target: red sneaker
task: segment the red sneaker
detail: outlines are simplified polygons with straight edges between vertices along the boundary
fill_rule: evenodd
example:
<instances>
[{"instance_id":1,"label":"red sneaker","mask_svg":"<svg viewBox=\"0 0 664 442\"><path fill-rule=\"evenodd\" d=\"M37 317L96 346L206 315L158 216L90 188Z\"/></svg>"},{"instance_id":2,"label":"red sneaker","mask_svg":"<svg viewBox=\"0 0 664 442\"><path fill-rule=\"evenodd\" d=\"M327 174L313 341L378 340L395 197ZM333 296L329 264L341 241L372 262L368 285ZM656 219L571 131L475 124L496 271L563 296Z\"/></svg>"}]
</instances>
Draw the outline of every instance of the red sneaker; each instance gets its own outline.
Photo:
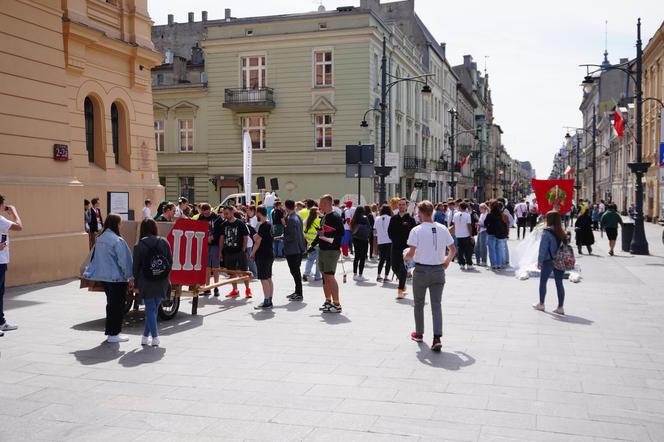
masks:
<instances>
[{"instance_id":1,"label":"red sneaker","mask_svg":"<svg viewBox=\"0 0 664 442\"><path fill-rule=\"evenodd\" d=\"M252 298L252 293L251 289L247 287L245 291L245 297L248 298Z\"/></svg>"},{"instance_id":2,"label":"red sneaker","mask_svg":"<svg viewBox=\"0 0 664 442\"><path fill-rule=\"evenodd\" d=\"M224 297L228 298L234 298L239 296L239 291L234 289Z\"/></svg>"},{"instance_id":3,"label":"red sneaker","mask_svg":"<svg viewBox=\"0 0 664 442\"><path fill-rule=\"evenodd\" d=\"M412 332L410 336L412 341L419 342L423 342L423 337L422 335L415 332Z\"/></svg>"},{"instance_id":4,"label":"red sneaker","mask_svg":"<svg viewBox=\"0 0 664 442\"><path fill-rule=\"evenodd\" d=\"M442 348L442 344L440 338L434 338L433 341L431 348L432 351L436 352L440 352Z\"/></svg>"}]
</instances>

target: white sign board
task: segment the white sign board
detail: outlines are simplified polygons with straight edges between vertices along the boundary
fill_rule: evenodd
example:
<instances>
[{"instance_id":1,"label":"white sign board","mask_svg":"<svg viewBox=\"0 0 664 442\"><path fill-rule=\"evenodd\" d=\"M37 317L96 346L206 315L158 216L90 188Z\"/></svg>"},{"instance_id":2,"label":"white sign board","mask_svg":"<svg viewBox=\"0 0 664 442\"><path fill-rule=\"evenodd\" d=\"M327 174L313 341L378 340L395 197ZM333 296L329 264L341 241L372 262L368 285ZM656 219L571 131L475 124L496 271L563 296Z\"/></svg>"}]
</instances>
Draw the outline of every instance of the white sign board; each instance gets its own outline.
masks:
<instances>
[{"instance_id":1,"label":"white sign board","mask_svg":"<svg viewBox=\"0 0 664 442\"><path fill-rule=\"evenodd\" d=\"M401 163L400 156L398 152L385 152L385 166L393 167L392 168L389 175L385 179L386 184L400 184L401 168Z\"/></svg>"},{"instance_id":2,"label":"white sign board","mask_svg":"<svg viewBox=\"0 0 664 442\"><path fill-rule=\"evenodd\" d=\"M248 131L245 131L243 135L243 179L245 198L245 203L248 204L251 200L252 168L252 141Z\"/></svg>"},{"instance_id":3,"label":"white sign board","mask_svg":"<svg viewBox=\"0 0 664 442\"><path fill-rule=\"evenodd\" d=\"M115 213L121 216L122 220L128 220L129 208L129 192L108 192L107 197L108 209L108 213Z\"/></svg>"}]
</instances>

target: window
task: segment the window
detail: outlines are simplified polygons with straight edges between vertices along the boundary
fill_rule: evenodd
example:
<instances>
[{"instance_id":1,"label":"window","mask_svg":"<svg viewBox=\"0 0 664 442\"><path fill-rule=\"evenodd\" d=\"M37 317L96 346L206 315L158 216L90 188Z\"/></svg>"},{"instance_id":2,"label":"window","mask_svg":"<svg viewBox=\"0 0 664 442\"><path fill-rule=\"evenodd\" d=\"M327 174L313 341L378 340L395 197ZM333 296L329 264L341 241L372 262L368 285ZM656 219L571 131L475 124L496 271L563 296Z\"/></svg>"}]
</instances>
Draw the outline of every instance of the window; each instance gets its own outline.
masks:
<instances>
[{"instance_id":1,"label":"window","mask_svg":"<svg viewBox=\"0 0 664 442\"><path fill-rule=\"evenodd\" d=\"M162 73L158 73L160 74L157 74L157 85L163 85L164 83L164 75Z\"/></svg>"},{"instance_id":2,"label":"window","mask_svg":"<svg viewBox=\"0 0 664 442\"><path fill-rule=\"evenodd\" d=\"M195 201L194 182L194 177L178 177L178 191L179 195L187 198L189 202Z\"/></svg>"},{"instance_id":3,"label":"window","mask_svg":"<svg viewBox=\"0 0 664 442\"><path fill-rule=\"evenodd\" d=\"M326 86L330 86L333 84L332 67L332 51L320 51L314 53L315 79L315 86L319 87Z\"/></svg>"},{"instance_id":4,"label":"window","mask_svg":"<svg viewBox=\"0 0 664 442\"><path fill-rule=\"evenodd\" d=\"M329 114L316 114L315 117L316 145L316 148L321 149L328 149L332 147L332 128L333 116Z\"/></svg>"},{"instance_id":5,"label":"window","mask_svg":"<svg viewBox=\"0 0 664 442\"><path fill-rule=\"evenodd\" d=\"M247 89L256 90L265 87L266 83L266 72L265 57L262 56L241 57L241 85L242 89Z\"/></svg>"},{"instance_id":6,"label":"window","mask_svg":"<svg viewBox=\"0 0 664 442\"><path fill-rule=\"evenodd\" d=\"M85 130L86 146L88 157L89 162L94 162L94 142L95 134L94 113L94 109L92 101L89 97L86 97L84 103Z\"/></svg>"},{"instance_id":7,"label":"window","mask_svg":"<svg viewBox=\"0 0 664 442\"><path fill-rule=\"evenodd\" d=\"M182 119L178 120L179 126L180 148L180 152L193 152L193 119Z\"/></svg>"},{"instance_id":8,"label":"window","mask_svg":"<svg viewBox=\"0 0 664 442\"><path fill-rule=\"evenodd\" d=\"M243 130L248 131L252 141L252 148L255 150L261 150L266 148L266 134L264 117L257 117L247 117L243 118Z\"/></svg>"},{"instance_id":9,"label":"window","mask_svg":"<svg viewBox=\"0 0 664 442\"><path fill-rule=\"evenodd\" d=\"M164 176L159 176L159 182L161 186L166 187L166 177Z\"/></svg>"},{"instance_id":10,"label":"window","mask_svg":"<svg viewBox=\"0 0 664 442\"><path fill-rule=\"evenodd\" d=\"M164 120L154 120L155 141L156 151L159 152L164 152L164 138L165 134L164 125Z\"/></svg>"},{"instance_id":11,"label":"window","mask_svg":"<svg viewBox=\"0 0 664 442\"><path fill-rule=\"evenodd\" d=\"M112 146L115 160L115 164L119 164L119 122L118 109L116 104L112 102L111 109L111 114L112 136Z\"/></svg>"}]
</instances>

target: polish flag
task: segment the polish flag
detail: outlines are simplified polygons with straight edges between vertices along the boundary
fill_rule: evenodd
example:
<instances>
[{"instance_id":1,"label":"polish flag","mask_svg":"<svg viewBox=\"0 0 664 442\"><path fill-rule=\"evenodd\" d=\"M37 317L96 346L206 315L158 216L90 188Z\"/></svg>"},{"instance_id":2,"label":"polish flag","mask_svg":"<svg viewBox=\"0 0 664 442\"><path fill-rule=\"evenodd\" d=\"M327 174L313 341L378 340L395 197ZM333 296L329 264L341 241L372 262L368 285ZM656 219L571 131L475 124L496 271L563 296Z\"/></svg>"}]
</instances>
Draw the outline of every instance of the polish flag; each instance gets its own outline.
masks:
<instances>
[{"instance_id":1,"label":"polish flag","mask_svg":"<svg viewBox=\"0 0 664 442\"><path fill-rule=\"evenodd\" d=\"M619 107L616 107L614 113L614 127L619 138L622 139L624 130L624 120L621 113L618 108Z\"/></svg>"},{"instance_id":2,"label":"polish flag","mask_svg":"<svg viewBox=\"0 0 664 442\"><path fill-rule=\"evenodd\" d=\"M469 154L462 160L460 164L460 168L462 168L467 164L469 160L471 155Z\"/></svg>"},{"instance_id":3,"label":"polish flag","mask_svg":"<svg viewBox=\"0 0 664 442\"><path fill-rule=\"evenodd\" d=\"M569 164L565 170L564 174L566 175L574 173L573 172L573 167L572 169L570 165Z\"/></svg>"}]
</instances>

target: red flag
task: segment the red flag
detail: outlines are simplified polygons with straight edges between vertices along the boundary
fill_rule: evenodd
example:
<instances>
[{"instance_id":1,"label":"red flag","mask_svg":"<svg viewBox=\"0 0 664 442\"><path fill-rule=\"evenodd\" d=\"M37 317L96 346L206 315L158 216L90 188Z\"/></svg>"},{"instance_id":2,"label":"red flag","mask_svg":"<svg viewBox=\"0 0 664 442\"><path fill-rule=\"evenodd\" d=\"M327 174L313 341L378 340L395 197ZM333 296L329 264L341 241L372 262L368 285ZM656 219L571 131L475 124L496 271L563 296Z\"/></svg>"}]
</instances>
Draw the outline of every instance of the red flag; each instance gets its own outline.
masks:
<instances>
[{"instance_id":1,"label":"red flag","mask_svg":"<svg viewBox=\"0 0 664 442\"><path fill-rule=\"evenodd\" d=\"M468 162L470 158L470 154L464 158L460 164L460 168L463 168Z\"/></svg>"},{"instance_id":2,"label":"red flag","mask_svg":"<svg viewBox=\"0 0 664 442\"><path fill-rule=\"evenodd\" d=\"M572 167L568 165L564 173L565 175L572 174L574 169Z\"/></svg>"},{"instance_id":3,"label":"red flag","mask_svg":"<svg viewBox=\"0 0 664 442\"><path fill-rule=\"evenodd\" d=\"M540 211L544 214L552 210L555 210L562 214L571 210L573 195L574 183L574 179L554 180L542 180L532 179L532 186L536 196Z\"/></svg>"},{"instance_id":4,"label":"red flag","mask_svg":"<svg viewBox=\"0 0 664 442\"><path fill-rule=\"evenodd\" d=\"M193 285L202 285L207 283L207 273L206 271L208 255L208 233L209 227L207 222L192 220L184 218L178 218L167 238L172 250L173 258L173 265L169 276L172 284Z\"/></svg>"},{"instance_id":5,"label":"red flag","mask_svg":"<svg viewBox=\"0 0 664 442\"><path fill-rule=\"evenodd\" d=\"M617 106L614 112L614 127L619 138L622 139L624 130L624 120L621 113L618 108Z\"/></svg>"}]
</instances>

